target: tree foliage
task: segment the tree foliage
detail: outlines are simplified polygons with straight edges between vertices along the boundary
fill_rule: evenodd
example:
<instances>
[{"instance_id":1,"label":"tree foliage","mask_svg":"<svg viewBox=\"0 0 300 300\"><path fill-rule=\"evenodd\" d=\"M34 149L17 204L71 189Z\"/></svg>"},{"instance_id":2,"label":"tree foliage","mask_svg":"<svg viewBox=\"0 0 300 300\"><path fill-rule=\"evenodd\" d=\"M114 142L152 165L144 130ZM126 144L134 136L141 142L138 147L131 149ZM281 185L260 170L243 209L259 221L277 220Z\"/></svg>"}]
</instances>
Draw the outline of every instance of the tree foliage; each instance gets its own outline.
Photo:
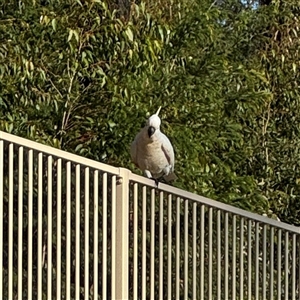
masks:
<instances>
[{"instance_id":1,"label":"tree foliage","mask_svg":"<svg viewBox=\"0 0 300 300\"><path fill-rule=\"evenodd\" d=\"M225 1L218 5L207 0L199 2L187 1L162 1L154 6L149 2L131 3L130 14L118 10L118 3L99 1L49 1L25 1L17 6L11 2L1 5L0 85L1 129L22 136L103 162L136 170L130 162L128 150L130 144L146 117L162 105L162 129L172 140L176 153L176 169L179 179L176 186L261 213L276 214L283 220L294 223L298 222L297 198L299 189L298 160L298 43L298 5L292 1L272 5L255 8L236 1Z\"/></svg>"}]
</instances>

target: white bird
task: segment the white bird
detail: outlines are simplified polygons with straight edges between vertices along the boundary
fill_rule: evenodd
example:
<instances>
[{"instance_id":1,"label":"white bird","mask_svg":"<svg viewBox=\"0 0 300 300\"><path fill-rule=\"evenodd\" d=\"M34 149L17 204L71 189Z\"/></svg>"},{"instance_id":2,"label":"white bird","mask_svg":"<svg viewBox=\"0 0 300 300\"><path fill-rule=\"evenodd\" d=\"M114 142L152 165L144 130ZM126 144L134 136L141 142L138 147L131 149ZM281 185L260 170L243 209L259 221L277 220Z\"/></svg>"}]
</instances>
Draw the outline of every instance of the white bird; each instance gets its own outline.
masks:
<instances>
[{"instance_id":1,"label":"white bird","mask_svg":"<svg viewBox=\"0 0 300 300\"><path fill-rule=\"evenodd\" d=\"M160 111L161 107L159 107L158 111L148 119L146 125L136 136L131 146L130 152L132 160L136 166L142 170L147 177L155 180L156 184L158 184L158 180L162 177L168 182L176 179L177 177L174 173L174 162L175 164L174 151L171 142L160 130L161 121L158 115Z\"/></svg>"}]
</instances>

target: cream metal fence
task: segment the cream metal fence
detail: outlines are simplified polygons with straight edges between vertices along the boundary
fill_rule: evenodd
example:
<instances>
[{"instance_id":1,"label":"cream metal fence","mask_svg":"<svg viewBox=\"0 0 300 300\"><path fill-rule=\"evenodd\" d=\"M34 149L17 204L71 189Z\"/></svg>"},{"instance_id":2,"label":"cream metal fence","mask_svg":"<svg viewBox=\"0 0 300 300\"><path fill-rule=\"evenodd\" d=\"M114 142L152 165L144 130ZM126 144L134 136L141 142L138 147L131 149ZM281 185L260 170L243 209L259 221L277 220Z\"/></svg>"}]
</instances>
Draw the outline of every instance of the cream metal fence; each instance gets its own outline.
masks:
<instances>
[{"instance_id":1,"label":"cream metal fence","mask_svg":"<svg viewBox=\"0 0 300 300\"><path fill-rule=\"evenodd\" d=\"M113 167L5 133L0 131L0 252L0 299L206 299L300 299L300 232L299 228L227 205L163 184L156 188L153 181L134 174L126 169Z\"/></svg>"}]
</instances>

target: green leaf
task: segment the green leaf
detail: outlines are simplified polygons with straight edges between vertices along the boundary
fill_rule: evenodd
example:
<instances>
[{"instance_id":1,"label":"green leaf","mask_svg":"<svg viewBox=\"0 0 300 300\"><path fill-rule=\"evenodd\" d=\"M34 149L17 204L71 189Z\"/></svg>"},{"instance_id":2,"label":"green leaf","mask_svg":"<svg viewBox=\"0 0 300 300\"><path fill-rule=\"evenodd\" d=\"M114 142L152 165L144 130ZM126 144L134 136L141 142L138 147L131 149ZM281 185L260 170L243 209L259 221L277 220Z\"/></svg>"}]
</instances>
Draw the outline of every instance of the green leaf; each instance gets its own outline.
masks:
<instances>
[{"instance_id":1,"label":"green leaf","mask_svg":"<svg viewBox=\"0 0 300 300\"><path fill-rule=\"evenodd\" d=\"M132 43L133 41L133 34L132 30L128 27L127 27L126 31L125 31L128 38Z\"/></svg>"}]
</instances>

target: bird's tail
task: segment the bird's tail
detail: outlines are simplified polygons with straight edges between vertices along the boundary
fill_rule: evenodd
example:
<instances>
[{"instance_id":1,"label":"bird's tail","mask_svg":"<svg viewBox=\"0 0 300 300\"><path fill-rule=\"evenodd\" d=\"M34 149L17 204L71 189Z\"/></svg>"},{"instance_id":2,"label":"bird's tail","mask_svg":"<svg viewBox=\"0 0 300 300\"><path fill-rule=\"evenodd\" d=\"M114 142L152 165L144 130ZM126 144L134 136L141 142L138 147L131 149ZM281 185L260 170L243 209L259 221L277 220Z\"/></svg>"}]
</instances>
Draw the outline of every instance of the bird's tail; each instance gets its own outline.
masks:
<instances>
[{"instance_id":1,"label":"bird's tail","mask_svg":"<svg viewBox=\"0 0 300 300\"><path fill-rule=\"evenodd\" d=\"M171 172L167 175L164 175L163 178L168 182L175 181L178 177L174 174L176 173Z\"/></svg>"}]
</instances>

